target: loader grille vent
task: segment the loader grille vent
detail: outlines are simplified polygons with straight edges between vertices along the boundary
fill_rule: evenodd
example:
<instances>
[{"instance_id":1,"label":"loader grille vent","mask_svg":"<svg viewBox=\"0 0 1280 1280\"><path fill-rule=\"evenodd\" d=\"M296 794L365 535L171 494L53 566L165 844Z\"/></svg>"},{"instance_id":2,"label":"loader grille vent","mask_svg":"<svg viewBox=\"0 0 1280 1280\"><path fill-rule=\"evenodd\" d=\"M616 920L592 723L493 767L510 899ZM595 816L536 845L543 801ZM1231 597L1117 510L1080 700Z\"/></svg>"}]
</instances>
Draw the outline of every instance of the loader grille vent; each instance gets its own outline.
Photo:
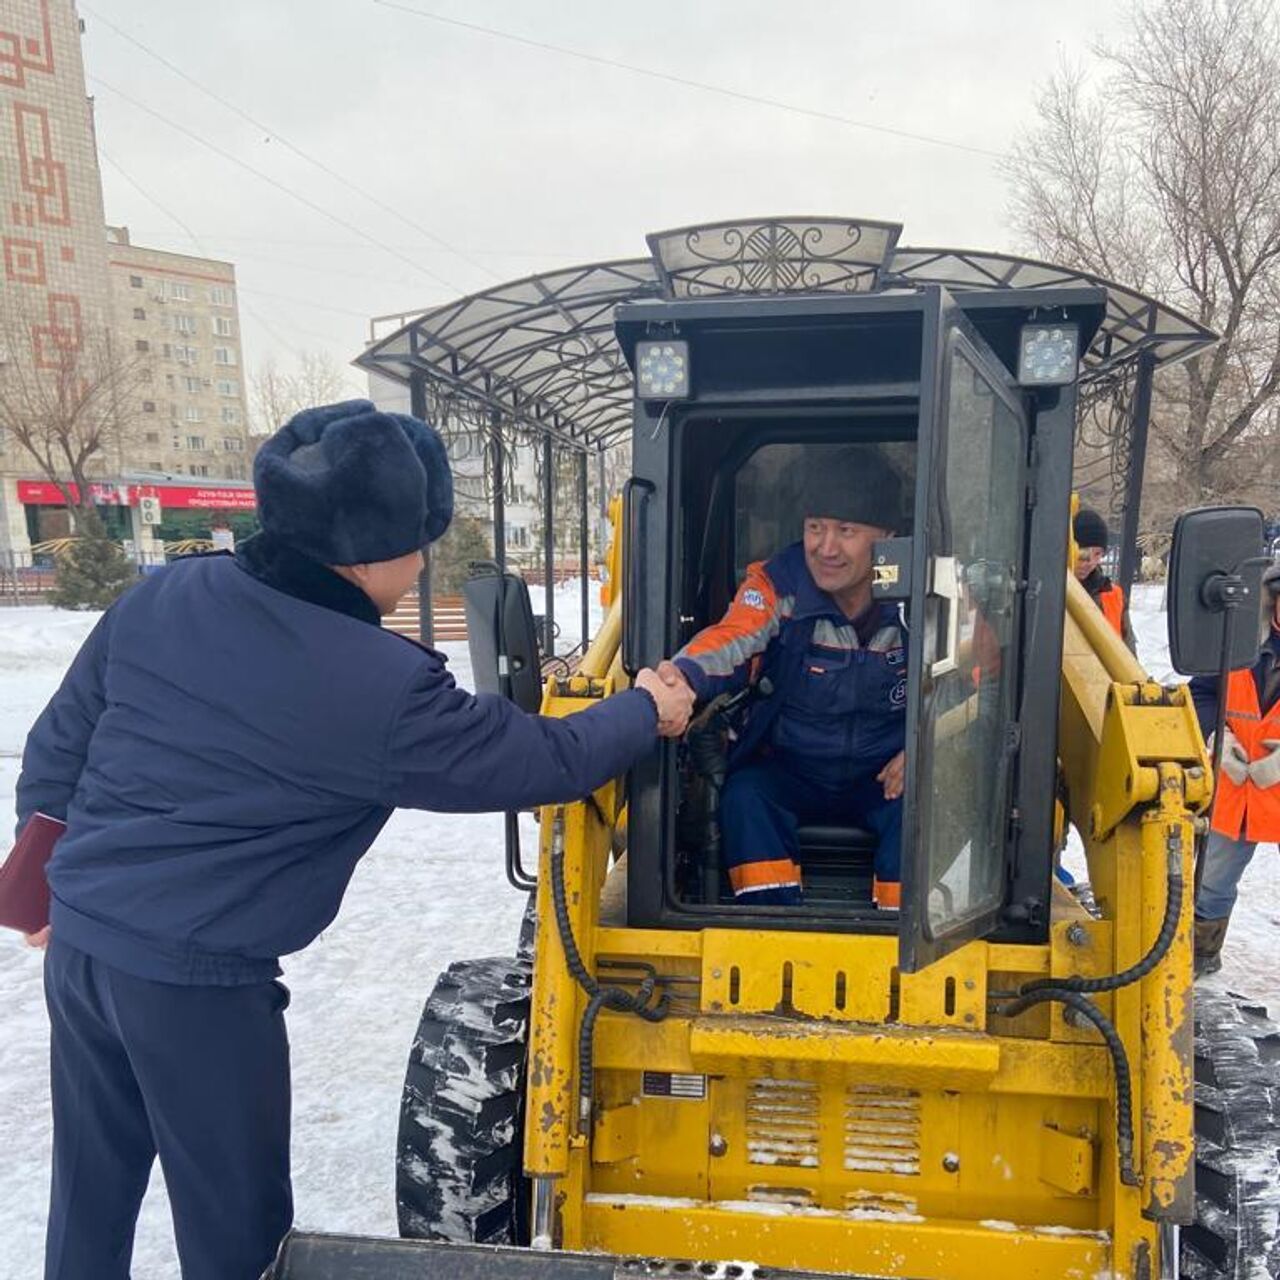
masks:
<instances>
[{"instance_id":1,"label":"loader grille vent","mask_svg":"<svg viewBox=\"0 0 1280 1280\"><path fill-rule=\"evenodd\" d=\"M921 1104L916 1092L853 1084L847 1088L844 1129L844 1166L847 1170L917 1176L920 1172Z\"/></svg>"},{"instance_id":2,"label":"loader grille vent","mask_svg":"<svg viewBox=\"0 0 1280 1280\"><path fill-rule=\"evenodd\" d=\"M819 1092L817 1083L772 1079L760 1079L749 1082L746 1107L746 1130L748 1162L761 1165L815 1168L819 1165Z\"/></svg>"}]
</instances>

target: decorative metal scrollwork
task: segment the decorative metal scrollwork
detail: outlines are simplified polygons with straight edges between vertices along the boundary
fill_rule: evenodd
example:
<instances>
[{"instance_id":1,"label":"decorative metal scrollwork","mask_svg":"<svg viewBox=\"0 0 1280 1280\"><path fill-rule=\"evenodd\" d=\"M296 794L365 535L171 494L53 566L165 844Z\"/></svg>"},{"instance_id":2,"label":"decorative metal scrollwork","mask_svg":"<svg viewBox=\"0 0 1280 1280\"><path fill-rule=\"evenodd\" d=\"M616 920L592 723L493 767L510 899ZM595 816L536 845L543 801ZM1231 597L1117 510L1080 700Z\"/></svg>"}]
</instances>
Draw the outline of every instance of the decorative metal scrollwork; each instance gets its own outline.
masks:
<instances>
[{"instance_id":1,"label":"decorative metal scrollwork","mask_svg":"<svg viewBox=\"0 0 1280 1280\"><path fill-rule=\"evenodd\" d=\"M834 220L803 223L778 220L694 228L654 238L651 243L664 268L674 296L702 296L721 293L785 293L815 291L861 292L871 290L897 237L896 226Z\"/></svg>"}]
</instances>

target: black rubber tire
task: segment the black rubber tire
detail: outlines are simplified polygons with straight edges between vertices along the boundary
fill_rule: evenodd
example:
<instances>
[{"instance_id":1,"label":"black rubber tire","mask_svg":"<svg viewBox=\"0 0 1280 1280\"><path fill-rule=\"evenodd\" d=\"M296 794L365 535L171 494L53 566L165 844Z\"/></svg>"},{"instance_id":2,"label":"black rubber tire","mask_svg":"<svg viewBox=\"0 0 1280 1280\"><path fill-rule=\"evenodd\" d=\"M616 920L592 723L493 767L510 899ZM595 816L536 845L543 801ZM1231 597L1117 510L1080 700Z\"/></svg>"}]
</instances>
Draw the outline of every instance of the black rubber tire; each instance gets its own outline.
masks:
<instances>
[{"instance_id":1,"label":"black rubber tire","mask_svg":"<svg viewBox=\"0 0 1280 1280\"><path fill-rule=\"evenodd\" d=\"M1230 1277L1234 1280L1269 1280L1280 1275L1280 1028L1268 1019L1264 1008L1228 991L1199 983L1195 988L1196 1220L1181 1232L1180 1274L1186 1280Z\"/></svg>"},{"instance_id":2,"label":"black rubber tire","mask_svg":"<svg viewBox=\"0 0 1280 1280\"><path fill-rule=\"evenodd\" d=\"M526 1244L528 1240L526 1184L521 1171L531 967L529 958L503 957L456 962L440 977L426 1003L409 1057L397 1139L396 1198L401 1237L492 1244Z\"/></svg>"}]
</instances>

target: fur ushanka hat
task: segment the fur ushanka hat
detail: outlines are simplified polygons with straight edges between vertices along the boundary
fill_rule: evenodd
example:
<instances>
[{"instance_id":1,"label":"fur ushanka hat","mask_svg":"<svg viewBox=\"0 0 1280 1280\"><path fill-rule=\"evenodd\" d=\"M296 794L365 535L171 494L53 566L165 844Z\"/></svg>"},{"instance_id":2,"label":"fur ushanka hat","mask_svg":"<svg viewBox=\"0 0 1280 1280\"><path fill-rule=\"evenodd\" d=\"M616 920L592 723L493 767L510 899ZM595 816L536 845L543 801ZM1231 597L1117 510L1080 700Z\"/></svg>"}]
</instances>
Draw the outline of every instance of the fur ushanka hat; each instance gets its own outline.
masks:
<instances>
[{"instance_id":1,"label":"fur ushanka hat","mask_svg":"<svg viewBox=\"0 0 1280 1280\"><path fill-rule=\"evenodd\" d=\"M254 477L259 519L263 530L312 560L331 566L390 561L416 550L442 536L451 520L453 504L452 476L444 443L431 426L410 416L380 412L368 400L355 400L301 411L265 442L255 460Z\"/></svg>"}]
</instances>

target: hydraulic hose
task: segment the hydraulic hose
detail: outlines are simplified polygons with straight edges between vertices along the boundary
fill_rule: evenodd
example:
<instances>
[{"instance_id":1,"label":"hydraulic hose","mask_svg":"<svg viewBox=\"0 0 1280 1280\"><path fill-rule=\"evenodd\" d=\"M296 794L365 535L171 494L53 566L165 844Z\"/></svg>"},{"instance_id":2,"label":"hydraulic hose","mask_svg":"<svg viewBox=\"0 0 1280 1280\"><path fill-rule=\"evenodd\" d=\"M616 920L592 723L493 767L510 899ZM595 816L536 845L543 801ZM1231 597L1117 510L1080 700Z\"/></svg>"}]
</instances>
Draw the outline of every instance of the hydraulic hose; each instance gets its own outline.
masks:
<instances>
[{"instance_id":1,"label":"hydraulic hose","mask_svg":"<svg viewBox=\"0 0 1280 1280\"><path fill-rule=\"evenodd\" d=\"M1038 991L1052 989L1086 993L1109 992L1139 981L1152 971L1166 955L1176 935L1184 894L1184 882L1182 872L1182 827L1176 824L1170 828L1166 838L1167 876L1167 893L1165 910L1159 933L1145 956L1129 968L1117 974L1094 978L1076 975L1033 980L1018 989L1022 996Z\"/></svg>"},{"instance_id":2,"label":"hydraulic hose","mask_svg":"<svg viewBox=\"0 0 1280 1280\"><path fill-rule=\"evenodd\" d=\"M1013 1018L1036 1004L1051 1001L1066 1005L1088 1020L1101 1035L1111 1056L1116 1081L1117 1145L1120 1179L1126 1185L1140 1185L1140 1180L1133 1167L1132 1085L1130 1068L1125 1048L1114 1026L1095 1004L1080 992L1059 986L1039 985L1035 991L1024 990L1022 994L999 1010L1001 1016Z\"/></svg>"},{"instance_id":3,"label":"hydraulic hose","mask_svg":"<svg viewBox=\"0 0 1280 1280\"><path fill-rule=\"evenodd\" d=\"M630 966L643 973L644 977L635 991L599 984L586 968L577 945L569 916L564 877L564 856L561 818L557 818L551 857L551 888L554 913L568 970L590 999L579 1029L578 1052L579 1074L579 1132L585 1132L590 1116L593 1087L593 1038L596 1021L602 1009L633 1013L650 1022L660 1021L667 1016L669 1001L666 991L659 993L656 1004L652 1002L659 985L658 973L652 965L641 963Z\"/></svg>"}]
</instances>

